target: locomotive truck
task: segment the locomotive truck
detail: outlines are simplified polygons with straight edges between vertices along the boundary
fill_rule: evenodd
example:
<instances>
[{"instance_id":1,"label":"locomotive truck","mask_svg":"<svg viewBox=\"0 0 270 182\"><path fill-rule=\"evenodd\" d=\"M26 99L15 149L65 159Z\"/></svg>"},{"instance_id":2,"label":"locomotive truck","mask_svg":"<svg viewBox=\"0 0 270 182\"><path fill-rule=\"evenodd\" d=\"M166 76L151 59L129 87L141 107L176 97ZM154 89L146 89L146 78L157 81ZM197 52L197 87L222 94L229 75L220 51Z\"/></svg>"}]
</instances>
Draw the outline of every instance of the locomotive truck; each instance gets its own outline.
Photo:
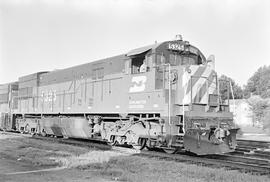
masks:
<instances>
[{"instance_id":1,"label":"locomotive truck","mask_svg":"<svg viewBox=\"0 0 270 182\"><path fill-rule=\"evenodd\" d=\"M234 124L232 114L229 110L229 100L225 101L221 99L219 92L219 81L213 65L213 60L207 60L200 50L188 42L183 40L180 35L176 40L162 42L132 50L124 54L64 69L47 72L40 72L20 77L18 82L1 85L0 103L2 116L1 118L2 128L10 128L22 132L71 138L81 138L105 141L112 145L130 145L137 149L150 148L159 148L169 153L173 153L181 149L200 155L226 153L235 150L237 129ZM228 91L230 90L228 82Z\"/></svg>"}]
</instances>

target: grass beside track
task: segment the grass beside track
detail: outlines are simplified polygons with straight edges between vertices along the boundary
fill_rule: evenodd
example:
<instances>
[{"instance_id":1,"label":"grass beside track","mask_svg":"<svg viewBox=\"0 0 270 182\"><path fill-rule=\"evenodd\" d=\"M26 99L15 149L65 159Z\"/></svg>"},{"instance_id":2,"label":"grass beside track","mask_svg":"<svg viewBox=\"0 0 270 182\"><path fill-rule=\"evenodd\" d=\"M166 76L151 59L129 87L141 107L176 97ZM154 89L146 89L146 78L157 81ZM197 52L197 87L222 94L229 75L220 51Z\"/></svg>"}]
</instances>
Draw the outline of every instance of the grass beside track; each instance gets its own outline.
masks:
<instances>
[{"instance_id":1,"label":"grass beside track","mask_svg":"<svg viewBox=\"0 0 270 182\"><path fill-rule=\"evenodd\" d=\"M29 163L38 168L44 168L56 166L59 166L59 162L54 160L55 158L72 156L73 155L79 155L88 152L89 150L88 148L71 146L72 145L59 144L51 143L53 142L42 141L27 137L11 137L13 138L8 138L0 140L0 154L1 158L6 158L22 162Z\"/></svg>"},{"instance_id":2,"label":"grass beside track","mask_svg":"<svg viewBox=\"0 0 270 182\"><path fill-rule=\"evenodd\" d=\"M195 165L176 162L172 161L160 160L145 158L137 156L121 156L119 157L113 157L110 161L103 163L87 165L78 166L77 168L84 170L98 170L101 175L106 175L114 179L121 181L141 182L144 181L154 182L159 181L174 181L197 182L215 182L219 181L224 182L262 182L269 181L269 178L266 176L258 176L249 174L241 173L237 171L228 171L222 168L216 169Z\"/></svg>"},{"instance_id":3,"label":"grass beside track","mask_svg":"<svg viewBox=\"0 0 270 182\"><path fill-rule=\"evenodd\" d=\"M39 167L44 168L52 166L59 166L64 165L68 168L82 172L82 174L93 174L99 179L103 179L134 182L141 181L176 181L199 182L210 182L214 181L231 182L258 182L269 181L269 176L260 176L249 174L241 173L238 171L229 171L223 168L216 169L202 166L154 158L149 158L131 154L124 154L120 152L109 150L98 150L93 148L57 143L51 141L39 140L33 138L21 137L17 137L15 138L7 138L0 140L0 156L22 162L31 164L34 168ZM80 178L83 179L84 175Z\"/></svg>"}]
</instances>

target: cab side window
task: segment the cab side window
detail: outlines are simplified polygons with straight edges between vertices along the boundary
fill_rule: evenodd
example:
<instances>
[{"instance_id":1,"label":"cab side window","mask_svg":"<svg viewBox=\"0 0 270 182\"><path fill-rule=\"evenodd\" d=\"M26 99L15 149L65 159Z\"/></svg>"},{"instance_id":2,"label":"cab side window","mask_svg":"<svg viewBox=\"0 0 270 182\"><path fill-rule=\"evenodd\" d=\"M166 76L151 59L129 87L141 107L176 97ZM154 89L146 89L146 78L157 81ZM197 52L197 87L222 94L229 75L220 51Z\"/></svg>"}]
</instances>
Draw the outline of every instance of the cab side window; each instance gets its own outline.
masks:
<instances>
[{"instance_id":1,"label":"cab side window","mask_svg":"<svg viewBox=\"0 0 270 182\"><path fill-rule=\"evenodd\" d=\"M138 74L140 69L140 67L143 63L144 59L144 56L136 56L132 58L131 63L131 73L134 74Z\"/></svg>"},{"instance_id":2,"label":"cab side window","mask_svg":"<svg viewBox=\"0 0 270 182\"><path fill-rule=\"evenodd\" d=\"M150 65L152 64L153 60L152 55L139 54L141 55L137 55L132 58L131 59L131 74L135 74L144 73L150 71Z\"/></svg>"}]
</instances>

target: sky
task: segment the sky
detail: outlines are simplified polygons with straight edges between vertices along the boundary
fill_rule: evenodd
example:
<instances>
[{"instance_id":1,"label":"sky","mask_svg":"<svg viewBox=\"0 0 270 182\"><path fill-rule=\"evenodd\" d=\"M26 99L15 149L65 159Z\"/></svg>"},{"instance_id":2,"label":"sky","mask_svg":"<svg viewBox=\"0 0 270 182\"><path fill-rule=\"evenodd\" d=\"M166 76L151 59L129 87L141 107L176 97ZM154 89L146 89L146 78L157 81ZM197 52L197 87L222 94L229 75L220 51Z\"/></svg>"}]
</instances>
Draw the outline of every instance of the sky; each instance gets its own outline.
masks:
<instances>
[{"instance_id":1,"label":"sky","mask_svg":"<svg viewBox=\"0 0 270 182\"><path fill-rule=\"evenodd\" d=\"M174 39L176 34L181 34L183 38L201 50L207 58L212 53L216 59L216 69L219 75L224 74L235 80L242 87L260 66L270 65L270 0L264 0L145 0L16 0L0 0L0 83L5 83L15 81L21 76L41 71L51 71L57 69L61 69L125 53L132 49L152 44L156 41L160 42Z\"/></svg>"}]
</instances>

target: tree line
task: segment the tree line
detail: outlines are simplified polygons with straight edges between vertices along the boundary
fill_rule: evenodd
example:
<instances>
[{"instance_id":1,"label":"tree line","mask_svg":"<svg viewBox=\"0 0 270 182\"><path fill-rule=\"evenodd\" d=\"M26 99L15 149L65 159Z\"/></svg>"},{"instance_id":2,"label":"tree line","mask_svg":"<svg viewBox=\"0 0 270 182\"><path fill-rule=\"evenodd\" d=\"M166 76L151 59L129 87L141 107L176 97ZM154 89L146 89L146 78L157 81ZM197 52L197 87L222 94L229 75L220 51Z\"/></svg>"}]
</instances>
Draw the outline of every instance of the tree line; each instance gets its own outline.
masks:
<instances>
[{"instance_id":1,"label":"tree line","mask_svg":"<svg viewBox=\"0 0 270 182\"><path fill-rule=\"evenodd\" d=\"M234 99L246 99L247 103L249 104L250 108L253 112L254 116L253 118L254 122L258 122L263 125L264 128L269 128L270 130L270 66L262 66L248 79L247 84L243 86L243 88L240 87L233 79L228 77L222 74L219 78L219 90L221 97L223 100L228 98L228 89L230 89L230 92L233 90L234 95ZM222 80L226 80L231 82L231 85L232 89L228 87L227 86ZM233 99L232 93L229 94L229 99Z\"/></svg>"}]
</instances>

